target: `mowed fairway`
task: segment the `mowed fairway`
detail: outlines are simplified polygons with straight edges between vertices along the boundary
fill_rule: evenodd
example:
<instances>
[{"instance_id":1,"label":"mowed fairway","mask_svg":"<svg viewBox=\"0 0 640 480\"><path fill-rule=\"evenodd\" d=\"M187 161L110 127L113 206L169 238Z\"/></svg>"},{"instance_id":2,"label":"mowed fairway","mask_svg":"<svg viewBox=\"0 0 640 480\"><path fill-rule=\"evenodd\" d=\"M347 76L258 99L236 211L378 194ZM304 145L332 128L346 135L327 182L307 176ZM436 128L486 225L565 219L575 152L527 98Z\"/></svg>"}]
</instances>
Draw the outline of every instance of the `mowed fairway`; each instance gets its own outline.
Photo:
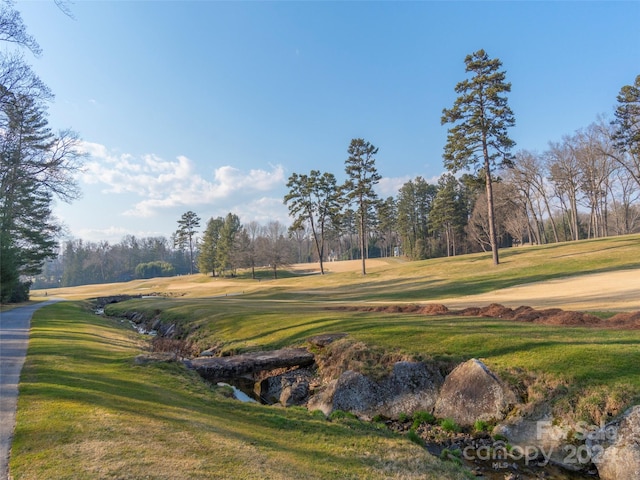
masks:
<instances>
[{"instance_id":1,"label":"mowed fairway","mask_svg":"<svg viewBox=\"0 0 640 480\"><path fill-rule=\"evenodd\" d=\"M229 295L242 295L265 299L282 299L329 302L380 302L417 303L439 302L454 307L502 302L510 306L528 305L537 308L554 307L587 311L640 311L640 235L630 235L603 239L501 250L501 264L495 268L491 263L491 253L410 262L397 258L367 259L367 276L361 276L361 260L325 262L325 275L319 275L319 264L294 264L276 280L272 280L270 270L259 271L259 280L250 280L248 272L241 272L237 278L212 278L201 274L196 275L135 281L122 283L54 289L46 293L72 300L119 294L145 295L158 293L182 296L188 298L211 298ZM35 291L33 296L43 295L45 291Z\"/></svg>"},{"instance_id":2,"label":"mowed fairway","mask_svg":"<svg viewBox=\"0 0 640 480\"><path fill-rule=\"evenodd\" d=\"M565 244L504 250L500 267L492 267L489 253L409 263L396 259L369 261L367 277L360 275L360 262L327 264L328 275L309 274L316 266L302 266L277 280L247 278L213 279L202 275L49 291L51 295L77 300L45 308L34 317L29 351L21 382L16 435L10 465L14 479L111 478L197 479L201 478L466 478L455 466L439 461L415 444L378 426L347 419L330 421L303 409L241 404L225 397L219 389L211 388L179 363L136 365L133 358L148 348L147 340L116 319L98 317L83 309L82 299L121 293L137 294L162 293L172 297L143 298L109 306L108 312L139 311L177 325L200 349L216 345L229 352L303 345L311 334L345 331L353 339L398 355L453 363L477 356L515 385L520 385L533 402L553 397L556 412L577 419L604 419L640 399L640 330L537 325L500 319L354 311L326 307L424 303L444 303L452 307L474 303L478 307L497 301L510 305L553 306L594 311L605 318L615 311L639 310L637 280L640 275L640 235ZM588 294L580 295L581 287L595 281Z\"/></svg>"}]
</instances>

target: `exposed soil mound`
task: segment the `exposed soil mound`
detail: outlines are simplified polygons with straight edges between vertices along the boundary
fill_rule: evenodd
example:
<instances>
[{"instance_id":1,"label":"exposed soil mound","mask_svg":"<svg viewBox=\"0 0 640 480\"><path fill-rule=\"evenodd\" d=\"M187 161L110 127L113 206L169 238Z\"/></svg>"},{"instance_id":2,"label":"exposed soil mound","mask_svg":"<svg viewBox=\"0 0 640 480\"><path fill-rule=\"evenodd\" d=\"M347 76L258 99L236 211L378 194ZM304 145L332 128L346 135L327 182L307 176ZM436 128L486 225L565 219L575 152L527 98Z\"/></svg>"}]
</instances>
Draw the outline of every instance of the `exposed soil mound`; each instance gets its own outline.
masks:
<instances>
[{"instance_id":1,"label":"exposed soil mound","mask_svg":"<svg viewBox=\"0 0 640 480\"><path fill-rule=\"evenodd\" d=\"M608 319L603 319L588 313L572 311L567 311L557 308L536 310L528 306L521 306L513 309L496 303L483 307L471 307L460 310L449 310L445 305L439 304L413 305L390 305L333 307L339 309L349 311L359 311L383 313L416 313L424 315L451 315L473 317L482 317L503 319L547 325L626 329L640 329L640 311L628 313L619 313Z\"/></svg>"},{"instance_id":2,"label":"exposed soil mound","mask_svg":"<svg viewBox=\"0 0 640 480\"><path fill-rule=\"evenodd\" d=\"M449 309L445 305L439 304L429 304L419 308L418 313L426 315L436 315L449 313Z\"/></svg>"},{"instance_id":3,"label":"exposed soil mound","mask_svg":"<svg viewBox=\"0 0 640 480\"><path fill-rule=\"evenodd\" d=\"M635 312L623 313L619 313L607 320L607 323L610 327L615 328L640 329L640 310Z\"/></svg>"},{"instance_id":4,"label":"exposed soil mound","mask_svg":"<svg viewBox=\"0 0 640 480\"><path fill-rule=\"evenodd\" d=\"M496 318L513 318L513 309L503 306L499 304L491 304L488 306L480 309L480 315L485 317Z\"/></svg>"},{"instance_id":5,"label":"exposed soil mound","mask_svg":"<svg viewBox=\"0 0 640 480\"><path fill-rule=\"evenodd\" d=\"M545 318L542 318L540 322L536 322L552 325L583 326L605 326L606 321L589 314L579 312L563 311Z\"/></svg>"}]
</instances>

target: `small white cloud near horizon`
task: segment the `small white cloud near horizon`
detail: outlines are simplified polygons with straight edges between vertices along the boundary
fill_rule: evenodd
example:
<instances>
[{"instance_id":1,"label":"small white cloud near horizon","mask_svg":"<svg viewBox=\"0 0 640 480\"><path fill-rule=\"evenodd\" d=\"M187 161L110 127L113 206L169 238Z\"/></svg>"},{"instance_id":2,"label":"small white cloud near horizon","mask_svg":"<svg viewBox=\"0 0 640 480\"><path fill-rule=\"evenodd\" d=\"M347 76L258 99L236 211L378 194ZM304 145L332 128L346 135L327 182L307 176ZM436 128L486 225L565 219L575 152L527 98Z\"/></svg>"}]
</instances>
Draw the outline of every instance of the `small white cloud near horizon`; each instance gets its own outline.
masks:
<instances>
[{"instance_id":1,"label":"small white cloud near horizon","mask_svg":"<svg viewBox=\"0 0 640 480\"><path fill-rule=\"evenodd\" d=\"M88 184L101 184L105 186L100 192L107 194L134 194L143 198L122 214L127 216L148 217L158 214L160 210L176 207L186 207L193 208L233 197L234 195L269 191L284 186L285 182L284 168L280 165L269 165L270 170L252 169L247 172L229 165L221 166L213 171L213 181L206 180L197 172L194 162L185 156L179 156L173 161L167 161L154 154L149 154L138 157L128 154L113 153L106 147L97 143L83 142L83 149L90 158L80 176L81 180Z\"/></svg>"},{"instance_id":2,"label":"small white cloud near horizon","mask_svg":"<svg viewBox=\"0 0 640 480\"><path fill-rule=\"evenodd\" d=\"M231 210L239 217L244 224L253 221L265 226L269 221L278 221L283 224L288 226L291 222L288 212L288 208L284 204L282 198L265 197L257 198L246 204L236 206Z\"/></svg>"},{"instance_id":3,"label":"small white cloud near horizon","mask_svg":"<svg viewBox=\"0 0 640 480\"><path fill-rule=\"evenodd\" d=\"M379 196L384 199L390 196L396 197L399 190L405 183L412 179L408 174L407 176L397 177L384 177L380 179L375 189Z\"/></svg>"},{"instance_id":4,"label":"small white cloud near horizon","mask_svg":"<svg viewBox=\"0 0 640 480\"><path fill-rule=\"evenodd\" d=\"M402 186L409 181L414 181L419 175L412 176L406 175L399 177L382 177L376 187L376 191L382 199L384 199L390 196L396 198ZM432 185L437 185L441 175L428 178L421 177L429 184Z\"/></svg>"},{"instance_id":5,"label":"small white cloud near horizon","mask_svg":"<svg viewBox=\"0 0 640 480\"><path fill-rule=\"evenodd\" d=\"M128 235L132 235L138 238L160 237L165 236L162 232L152 231L142 231L144 230L132 231L124 227L114 225L107 227L98 229L84 228L74 231L72 235L65 235L62 239L63 242L69 240L80 239L84 241L99 243L105 241L112 245L119 243Z\"/></svg>"}]
</instances>

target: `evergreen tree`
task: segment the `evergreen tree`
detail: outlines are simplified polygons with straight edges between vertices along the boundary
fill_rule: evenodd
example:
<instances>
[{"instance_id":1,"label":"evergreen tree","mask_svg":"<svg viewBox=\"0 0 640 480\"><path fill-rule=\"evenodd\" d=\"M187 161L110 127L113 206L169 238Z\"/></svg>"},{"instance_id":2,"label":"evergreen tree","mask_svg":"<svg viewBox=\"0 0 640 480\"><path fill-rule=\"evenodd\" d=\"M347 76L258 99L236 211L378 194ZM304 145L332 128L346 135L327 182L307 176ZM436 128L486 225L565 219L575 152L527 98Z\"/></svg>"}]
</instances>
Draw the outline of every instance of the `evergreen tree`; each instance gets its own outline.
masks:
<instances>
[{"instance_id":1,"label":"evergreen tree","mask_svg":"<svg viewBox=\"0 0 640 480\"><path fill-rule=\"evenodd\" d=\"M2 104L2 113L6 127L0 135L0 227L4 233L2 241L2 270L15 269L11 274L5 271L6 278L17 278L39 274L46 259L56 255L57 239L60 228L52 215L51 206L54 194L66 201L79 196L70 174L76 167L76 159L81 157L73 147L64 151L59 150L61 142L66 144L67 140L52 134L49 129L44 108L31 97L19 95L13 97L13 102ZM13 297L10 284L4 281L2 299ZM15 281L11 284L20 291L25 291Z\"/></svg>"},{"instance_id":2,"label":"evergreen tree","mask_svg":"<svg viewBox=\"0 0 640 480\"><path fill-rule=\"evenodd\" d=\"M429 216L436 193L436 187L427 183L422 177L418 176L415 180L410 180L402 186L398 194L398 228L403 244L404 254L411 259L423 259L428 257Z\"/></svg>"},{"instance_id":3,"label":"evergreen tree","mask_svg":"<svg viewBox=\"0 0 640 480\"><path fill-rule=\"evenodd\" d=\"M212 218L207 222L207 226L203 236L202 242L200 248L200 253L198 257L198 267L200 272L208 274L210 272L212 276L215 276L219 266L217 256L218 245L220 240L220 233L225 220L221 217Z\"/></svg>"},{"instance_id":4,"label":"evergreen tree","mask_svg":"<svg viewBox=\"0 0 640 480\"><path fill-rule=\"evenodd\" d=\"M375 208L377 204L377 195L373 188L381 178L375 166L375 156L378 152L378 148L361 138L357 138L352 140L348 149L349 156L345 163L345 170L348 178L343 188L349 201L355 203L360 240L360 251L362 262L362 274L366 275L366 266L368 229L375 215Z\"/></svg>"},{"instance_id":5,"label":"evergreen tree","mask_svg":"<svg viewBox=\"0 0 640 480\"><path fill-rule=\"evenodd\" d=\"M236 235L241 229L241 225L239 217L233 213L228 213L224 220L219 233L220 234L216 256L220 271L220 273L224 273L226 271L230 271L234 272L236 267L236 260L238 257L236 250Z\"/></svg>"},{"instance_id":6,"label":"evergreen tree","mask_svg":"<svg viewBox=\"0 0 640 480\"><path fill-rule=\"evenodd\" d=\"M247 230L243 227L237 232L234 247L233 264L239 268L251 268L252 272L252 278L255 278L255 262L254 245Z\"/></svg>"},{"instance_id":7,"label":"evergreen tree","mask_svg":"<svg viewBox=\"0 0 640 480\"><path fill-rule=\"evenodd\" d=\"M629 85L623 86L617 98L618 105L615 111L615 119L613 123L615 129L613 136L616 148L622 154L614 158L630 173L640 187L640 75L637 75L634 85Z\"/></svg>"},{"instance_id":8,"label":"evergreen tree","mask_svg":"<svg viewBox=\"0 0 640 480\"><path fill-rule=\"evenodd\" d=\"M184 245L188 247L189 255L189 270L190 274L193 274L194 262L194 253L196 228L200 227L200 218L192 211L188 211L182 215L178 223L179 227L175 233L176 235L176 241L178 245Z\"/></svg>"},{"instance_id":9,"label":"evergreen tree","mask_svg":"<svg viewBox=\"0 0 640 480\"><path fill-rule=\"evenodd\" d=\"M24 62L19 54L11 54L8 50L0 49L0 271L0 301L18 301L27 299L29 283L25 278L39 273L46 259L56 255L56 239L60 228L50 212L54 196L68 202L80 196L72 174L79 167L82 156L78 151L78 137L70 131L53 134L48 125L45 102L52 99L50 91ZM3 1L0 5L0 42L13 44L30 50L35 54L40 54L40 48L34 38L27 33L20 15L9 1Z\"/></svg>"},{"instance_id":10,"label":"evergreen tree","mask_svg":"<svg viewBox=\"0 0 640 480\"><path fill-rule=\"evenodd\" d=\"M326 234L332 225L336 223L341 206L340 192L337 186L335 176L330 173L321 173L317 170L312 170L309 175L295 173L290 176L287 186L290 190L284 198L284 203L288 205L289 214L294 219L289 231L295 231L304 227L305 222L310 228L316 252L319 258L321 274L324 274L324 253Z\"/></svg>"},{"instance_id":11,"label":"evergreen tree","mask_svg":"<svg viewBox=\"0 0 640 480\"><path fill-rule=\"evenodd\" d=\"M500 70L502 63L497 59L490 59L483 49L465 57L466 73L472 73L472 77L457 84L455 90L459 95L451 109L444 109L441 121L443 125L449 123L455 124L449 129L443 157L445 166L449 171L454 172L472 167L476 168L484 174L486 190L489 234L494 264L499 264L498 247L495 225L493 196L492 173L496 167L512 165L511 150L516 143L508 137L507 129L515 125L515 120L512 112L508 105L506 95L511 89L511 84L505 82L506 74Z\"/></svg>"},{"instance_id":12,"label":"evergreen tree","mask_svg":"<svg viewBox=\"0 0 640 480\"><path fill-rule=\"evenodd\" d=\"M383 201L379 202L377 207L378 227L383 243L383 256L390 256L394 255L395 240L397 239L396 231L397 229L397 216L398 218L397 203L393 197L388 197Z\"/></svg>"},{"instance_id":13,"label":"evergreen tree","mask_svg":"<svg viewBox=\"0 0 640 480\"><path fill-rule=\"evenodd\" d=\"M457 246L456 239L458 235L462 230L466 222L467 214L460 190L460 185L454 176L450 174L445 174L439 179L438 186L438 191L434 199L430 216L432 228L439 230L445 235L446 251L447 256L456 255L457 251Z\"/></svg>"}]
</instances>

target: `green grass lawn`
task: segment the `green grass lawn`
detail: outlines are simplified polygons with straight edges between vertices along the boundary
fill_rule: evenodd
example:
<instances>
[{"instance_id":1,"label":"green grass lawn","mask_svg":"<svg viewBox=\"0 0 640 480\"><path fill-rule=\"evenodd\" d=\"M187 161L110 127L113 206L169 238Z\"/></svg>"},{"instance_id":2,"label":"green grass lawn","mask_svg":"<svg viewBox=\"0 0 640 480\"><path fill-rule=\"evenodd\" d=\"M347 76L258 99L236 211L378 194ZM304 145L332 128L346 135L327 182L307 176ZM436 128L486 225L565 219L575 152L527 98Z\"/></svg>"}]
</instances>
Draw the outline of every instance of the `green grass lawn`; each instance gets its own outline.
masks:
<instances>
[{"instance_id":1,"label":"green grass lawn","mask_svg":"<svg viewBox=\"0 0 640 480\"><path fill-rule=\"evenodd\" d=\"M480 358L530 400L554 399L556 411L577 420L600 421L640 401L640 330L614 330L529 324L497 319L338 310L326 307L391 302L431 301L568 276L640 267L640 235L501 251L502 264L493 268L489 253L407 263L390 258L363 276L354 272L319 275L285 275L277 281L256 281L248 278L220 279L195 276L65 290L75 299L98 294L163 292L184 297L137 299L106 307L112 316L131 310L179 327L182 337L202 349L220 345L227 353L301 345L313 334L344 331L352 339L393 354L431 360L450 366L470 358ZM329 422L300 408L284 409L239 403L206 386L196 375L175 364L135 365L133 361L148 342L118 320L101 318L82 311L82 303L61 303L41 310L34 316L29 350L20 387L18 420L10 468L15 479L137 478L464 478L450 465L440 463L414 444L376 427L351 420Z\"/></svg>"},{"instance_id":2,"label":"green grass lawn","mask_svg":"<svg viewBox=\"0 0 640 480\"><path fill-rule=\"evenodd\" d=\"M452 465L437 460L415 444L380 427L350 419L331 421L300 408L286 409L243 403L225 397L219 389L209 387L195 374L177 363L134 365L134 359L144 345L140 337L116 321L87 314L78 303L62 303L40 311L34 316L28 354L21 378L17 423L10 465L13 479L202 479L225 478L263 479L426 478L468 478L466 474Z\"/></svg>"},{"instance_id":3,"label":"green grass lawn","mask_svg":"<svg viewBox=\"0 0 640 480\"><path fill-rule=\"evenodd\" d=\"M429 317L413 314L390 314L328 310L327 305L359 305L363 302L407 302L429 299L433 301L462 294L480 293L517 285L591 273L637 268L640 263L640 235L503 250L501 266L492 267L489 253L405 263L390 259L386 266L376 268L364 278L358 272L288 279L272 283L270 287L237 296L206 298L143 299L109 306L107 311L117 315L128 310L147 312L149 318L159 314L164 322L177 324L183 329L183 334L203 349L219 344L229 352L275 348L301 344L313 334L341 331L372 346L417 357L456 362L478 357L506 377L514 377L514 381L534 383L539 379L569 390L562 409L572 411L582 419L593 421L616 413L626 405L640 400L640 332L636 330L613 330L529 324L497 319L457 317Z\"/></svg>"},{"instance_id":4,"label":"green grass lawn","mask_svg":"<svg viewBox=\"0 0 640 480\"><path fill-rule=\"evenodd\" d=\"M604 410L614 415L624 406L640 401L640 331L542 325L498 319L451 316L428 316L416 314L363 312L328 309L319 302L290 302L257 300L241 297L226 297L211 300L159 299L134 300L109 306L107 311L114 315L130 311L146 312L150 318L159 313L164 322L181 324L185 337L195 341L201 351L216 344L229 352L280 348L293 345L303 345L309 337L322 333L345 332L353 339L398 355L435 360L453 365L471 358L480 358L497 372L516 381L535 384L538 379L568 388L570 405L562 405L564 409L574 409L580 420L599 421ZM610 405L614 398L616 406Z\"/></svg>"}]
</instances>

